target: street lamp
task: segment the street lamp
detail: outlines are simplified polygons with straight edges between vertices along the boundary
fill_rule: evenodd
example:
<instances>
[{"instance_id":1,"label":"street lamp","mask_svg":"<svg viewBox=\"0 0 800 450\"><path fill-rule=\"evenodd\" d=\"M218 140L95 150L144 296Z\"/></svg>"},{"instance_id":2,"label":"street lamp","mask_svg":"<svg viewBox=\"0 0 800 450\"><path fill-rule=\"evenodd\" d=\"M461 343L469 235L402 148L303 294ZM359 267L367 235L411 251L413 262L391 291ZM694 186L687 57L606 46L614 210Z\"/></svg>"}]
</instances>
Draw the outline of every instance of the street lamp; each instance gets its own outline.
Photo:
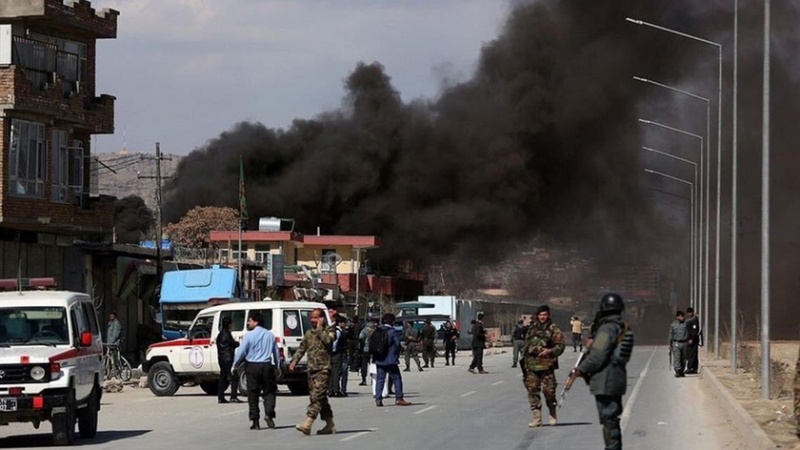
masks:
<instances>
[{"instance_id":1,"label":"street lamp","mask_svg":"<svg viewBox=\"0 0 800 450\"><path fill-rule=\"evenodd\" d=\"M703 208L702 196L705 184L705 236L703 239L703 231L702 224L700 230L701 240L701 271L704 270L704 274L701 280L701 299L705 299L705 304L702 308L704 314L700 316L704 318L704 329L708 329L708 299L709 277L709 260L710 190L710 145L705 145L705 159L706 163L705 178L705 183L703 180L703 172L701 164L700 196L701 200L700 205L701 215ZM671 86L652 80L636 76L633 76L634 80L653 85L659 87L705 102L706 106L706 142L710 142L710 100L705 97ZM702 245L706 246L703 252Z\"/></svg>"},{"instance_id":2,"label":"street lamp","mask_svg":"<svg viewBox=\"0 0 800 450\"><path fill-rule=\"evenodd\" d=\"M696 162L662 151L648 147L642 146L643 150L660 155L682 162L693 165L694 171L694 183L698 184L698 165ZM694 256L696 246L701 244L696 241L701 241L702 238L696 240L690 245L694 248L690 251ZM699 310L706 311L703 308L701 301L697 300L694 306ZM702 212L702 207L699 206L698 217ZM701 226L700 231L702 237L702 228ZM691 226L696 227L695 222ZM702 172L700 177L702 181ZM702 200L702 195L700 197Z\"/></svg>"},{"instance_id":3,"label":"street lamp","mask_svg":"<svg viewBox=\"0 0 800 450\"><path fill-rule=\"evenodd\" d=\"M700 172L703 173L703 154L704 140L703 136L699 135L680 129L669 126L657 122L639 118L638 121L644 124L652 125L671 131L675 132L698 139L700 142L700 150L699 154L700 164ZM694 278L702 280L702 271L698 271L698 276ZM702 214L699 214L700 229L702 229ZM702 308L707 311L708 301L706 297L705 302L705 308ZM700 196L700 207L702 212L702 196ZM699 291L699 282L695 287L695 291ZM696 264L694 270L698 270L699 266ZM697 300L702 302L702 295L701 298ZM700 179L702 184L702 176ZM698 264L700 260L698 257ZM705 314L706 317L709 314Z\"/></svg>"},{"instance_id":4,"label":"street lamp","mask_svg":"<svg viewBox=\"0 0 800 450\"><path fill-rule=\"evenodd\" d=\"M657 171L645 168L645 172L660 176L689 185L691 189L690 200L690 208L691 212L690 219L690 240L692 243L696 241L695 230L695 188L694 190L695 183ZM694 258L694 250L690 248L690 263ZM690 279L695 277L694 269Z\"/></svg>"},{"instance_id":5,"label":"street lamp","mask_svg":"<svg viewBox=\"0 0 800 450\"><path fill-rule=\"evenodd\" d=\"M646 26L716 47L718 50L718 112L717 155L717 189L716 212L715 255L715 297L714 332L714 348L715 358L719 359L719 339L718 335L719 323L719 293L720 271L720 219L721 213L720 209L721 203L721 124L722 102L722 61L723 57L722 44L715 42L665 27L632 18L626 18L626 21L639 25Z\"/></svg>"}]
</instances>

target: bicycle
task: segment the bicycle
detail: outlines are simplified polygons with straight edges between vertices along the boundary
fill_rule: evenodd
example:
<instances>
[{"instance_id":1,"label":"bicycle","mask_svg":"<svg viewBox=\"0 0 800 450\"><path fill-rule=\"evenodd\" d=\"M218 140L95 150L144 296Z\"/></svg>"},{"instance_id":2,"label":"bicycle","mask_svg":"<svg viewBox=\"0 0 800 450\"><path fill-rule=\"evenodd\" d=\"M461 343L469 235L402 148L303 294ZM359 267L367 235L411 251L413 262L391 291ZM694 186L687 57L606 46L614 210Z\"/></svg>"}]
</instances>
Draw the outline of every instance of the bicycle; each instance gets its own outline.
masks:
<instances>
[{"instance_id":1,"label":"bicycle","mask_svg":"<svg viewBox=\"0 0 800 450\"><path fill-rule=\"evenodd\" d=\"M120 351L119 344L103 344L104 348L103 358L104 374L106 380L118 378L124 382L130 381L132 374L131 364L121 355Z\"/></svg>"}]
</instances>

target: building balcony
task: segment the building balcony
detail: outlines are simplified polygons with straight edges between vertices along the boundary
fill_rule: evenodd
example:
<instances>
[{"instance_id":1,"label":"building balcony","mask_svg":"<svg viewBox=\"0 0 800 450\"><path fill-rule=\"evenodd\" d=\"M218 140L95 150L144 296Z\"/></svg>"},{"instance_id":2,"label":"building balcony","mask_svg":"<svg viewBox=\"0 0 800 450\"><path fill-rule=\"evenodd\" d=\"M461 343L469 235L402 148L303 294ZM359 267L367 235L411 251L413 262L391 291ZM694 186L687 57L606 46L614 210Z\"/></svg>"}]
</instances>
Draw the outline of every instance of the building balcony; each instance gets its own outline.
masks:
<instances>
[{"instance_id":1,"label":"building balcony","mask_svg":"<svg viewBox=\"0 0 800 450\"><path fill-rule=\"evenodd\" d=\"M90 97L83 83L63 80L54 73L35 73L12 65L0 67L0 109L18 111L45 117L53 121L71 123L76 129L84 129L93 134L109 134L114 132L114 109L115 97L105 94L98 97Z\"/></svg>"}]
</instances>

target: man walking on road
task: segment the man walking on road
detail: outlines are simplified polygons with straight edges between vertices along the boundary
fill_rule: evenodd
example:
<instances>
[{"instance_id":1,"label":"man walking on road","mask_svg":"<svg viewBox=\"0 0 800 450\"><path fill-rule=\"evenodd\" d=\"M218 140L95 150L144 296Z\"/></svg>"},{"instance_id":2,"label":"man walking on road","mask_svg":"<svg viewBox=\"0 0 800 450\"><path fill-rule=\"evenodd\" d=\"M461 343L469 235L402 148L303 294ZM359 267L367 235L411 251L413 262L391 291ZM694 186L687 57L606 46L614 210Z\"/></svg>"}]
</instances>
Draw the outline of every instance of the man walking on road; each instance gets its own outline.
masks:
<instances>
[{"instance_id":1,"label":"man walking on road","mask_svg":"<svg viewBox=\"0 0 800 450\"><path fill-rule=\"evenodd\" d=\"M580 351L583 351L582 332L583 323L579 320L578 316L573 316L570 321L572 333L572 339L573 353L578 351L577 347L580 346Z\"/></svg>"},{"instance_id":2,"label":"man walking on road","mask_svg":"<svg viewBox=\"0 0 800 450\"><path fill-rule=\"evenodd\" d=\"M626 393L627 383L626 365L633 351L633 334L624 323L621 316L624 306L622 296L610 292L601 298L600 310L596 316L590 343L587 343L588 352L578 367L571 372L570 378L584 377L589 380L590 392L595 396L600 422L603 427L603 437L606 450L622 450L622 435L619 418L623 411L622 396Z\"/></svg>"},{"instance_id":3,"label":"man walking on road","mask_svg":"<svg viewBox=\"0 0 800 450\"><path fill-rule=\"evenodd\" d=\"M362 329L358 336L359 346L359 350L361 350L360 368L361 382L358 386L366 386L367 384L366 379L368 372L369 365L371 357L368 346L369 338L374 330L376 325L375 321L368 321Z\"/></svg>"},{"instance_id":4,"label":"man walking on road","mask_svg":"<svg viewBox=\"0 0 800 450\"><path fill-rule=\"evenodd\" d=\"M310 401L304 422L297 424L295 428L306 435L310 435L312 425L318 415L326 422L325 428L318 430L317 434L336 434L332 410L328 401L327 391L332 369L331 362L330 346L335 336L334 328L325 328L325 311L321 309L316 309L308 316L313 329L306 332L288 367L289 372L294 371L296 364L307 354L308 380Z\"/></svg>"},{"instance_id":5,"label":"man walking on road","mask_svg":"<svg viewBox=\"0 0 800 450\"><path fill-rule=\"evenodd\" d=\"M377 407L382 407L383 403L382 399L383 389L388 374L391 380L394 384L395 404L399 406L407 406L412 404L404 400L403 395L403 386L402 377L399 367L399 357L401 346L400 332L394 329L395 318L394 314L388 313L382 316L380 329L376 329L373 333L372 340L376 338L375 333L385 333L388 345L384 354L373 354L375 364L377 369L375 402Z\"/></svg>"},{"instance_id":6,"label":"man walking on road","mask_svg":"<svg viewBox=\"0 0 800 450\"><path fill-rule=\"evenodd\" d=\"M472 326L470 333L472 336L472 361L469 367L468 371L474 374L477 368L479 374L487 374L483 367L483 355L486 344L486 332L483 323L483 313L478 313L477 319L472 322Z\"/></svg>"},{"instance_id":7,"label":"man walking on road","mask_svg":"<svg viewBox=\"0 0 800 450\"><path fill-rule=\"evenodd\" d=\"M685 377L686 345L689 334L686 325L684 321L685 317L683 311L676 311L676 320L671 324L669 332L669 338L672 355L672 360L676 378Z\"/></svg>"},{"instance_id":8,"label":"man walking on road","mask_svg":"<svg viewBox=\"0 0 800 450\"><path fill-rule=\"evenodd\" d=\"M331 356L330 360L331 368L331 375L329 378L328 397L342 397L341 383L341 376L340 372L343 361L346 363L346 336L343 323L340 323L340 316L337 314L332 317L333 326L333 330L335 334L334 339L331 345Z\"/></svg>"},{"instance_id":9,"label":"man walking on road","mask_svg":"<svg viewBox=\"0 0 800 450\"><path fill-rule=\"evenodd\" d=\"M246 369L248 393L249 417L252 423L250 430L259 430L259 395L263 395L263 399L266 423L269 428L275 428L275 410L277 387L276 379L280 358L274 334L263 326L263 319L261 314L257 312L251 312L248 317L247 324L248 331L244 336L241 346L237 350L232 366L236 367L243 358L247 363Z\"/></svg>"},{"instance_id":10,"label":"man walking on road","mask_svg":"<svg viewBox=\"0 0 800 450\"><path fill-rule=\"evenodd\" d=\"M697 374L699 366L698 355L698 349L700 333L700 324L699 319L694 313L694 309L690 307L686 311L686 318L685 323L688 335L686 345L686 374Z\"/></svg>"},{"instance_id":11,"label":"man walking on road","mask_svg":"<svg viewBox=\"0 0 800 450\"><path fill-rule=\"evenodd\" d=\"M523 364L525 363L524 384L528 392L528 398L533 417L530 427L538 427L542 425L542 418L541 411L542 407L540 394L544 394L549 411L551 425L557 425L557 408L556 389L557 385L555 372L558 368L558 358L563 352L565 348L562 332L556 324L550 320L550 308L546 304L537 308L535 321L529 326L526 335Z\"/></svg>"},{"instance_id":12,"label":"man walking on road","mask_svg":"<svg viewBox=\"0 0 800 450\"><path fill-rule=\"evenodd\" d=\"M238 373L232 370L235 351L239 344L233 337L231 333L232 325L232 321L230 317L223 317L221 323L221 330L216 339L216 343L218 358L220 369L220 377L218 387L218 403L228 403L224 395L230 383L231 389L231 397L230 402L237 403L242 403L238 398L238 385L239 387Z\"/></svg>"},{"instance_id":13,"label":"man walking on road","mask_svg":"<svg viewBox=\"0 0 800 450\"><path fill-rule=\"evenodd\" d=\"M519 355L522 351L524 347L525 340L525 336L527 331L527 327L523 326L524 321L521 319L519 319L512 333L512 339L513 343L512 350L512 368L516 368L519 360Z\"/></svg>"},{"instance_id":14,"label":"man walking on road","mask_svg":"<svg viewBox=\"0 0 800 450\"><path fill-rule=\"evenodd\" d=\"M423 346L423 359L425 364L422 368L434 367L434 362L436 354L435 349L436 329L432 324L430 319L426 319L425 323L420 332Z\"/></svg>"}]
</instances>

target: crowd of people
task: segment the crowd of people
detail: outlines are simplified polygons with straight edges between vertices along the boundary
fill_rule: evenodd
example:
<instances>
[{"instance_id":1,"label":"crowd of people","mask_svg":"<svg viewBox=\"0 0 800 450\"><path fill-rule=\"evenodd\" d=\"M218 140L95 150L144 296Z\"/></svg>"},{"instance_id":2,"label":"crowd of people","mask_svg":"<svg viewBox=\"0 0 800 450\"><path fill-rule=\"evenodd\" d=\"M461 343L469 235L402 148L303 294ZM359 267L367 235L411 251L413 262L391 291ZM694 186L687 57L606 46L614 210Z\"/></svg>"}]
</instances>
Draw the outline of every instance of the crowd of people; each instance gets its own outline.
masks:
<instances>
[{"instance_id":1,"label":"crowd of people","mask_svg":"<svg viewBox=\"0 0 800 450\"><path fill-rule=\"evenodd\" d=\"M387 312L379 320L360 321L356 316L350 321L335 312L316 309L309 315L310 325L286 369L293 372L301 359L306 358L309 393L309 404L303 421L294 427L300 432L310 436L314 421L319 417L326 423L316 434L335 434L336 428L329 397L347 397L349 372L361 374L360 386L367 385L367 375L373 377L373 398L376 407L384 407L384 397L394 396L395 406L408 406L413 403L405 401L402 372L410 372L412 359L418 371L434 368L437 357L436 339L444 339L445 366L454 366L460 331L452 322L445 322L438 331L428 319L419 328L412 321L396 327L396 315ZM601 299L600 308L591 328L591 339L582 341L582 324L577 317L572 317L573 350L586 347L586 352L570 374L570 379L585 377L596 400L606 448L621 448L620 414L627 383L625 368L633 348L633 334L622 320L623 300L616 294L608 294ZM275 408L276 380L281 377L279 353L275 337L264 325L259 312L251 312L247 320L248 331L239 346L230 337L230 323L225 321L217 339L222 378L228 379L241 360L247 361L248 404L251 429L260 429L260 401L262 397L266 426L275 429ZM558 424L555 370L566 346L563 333L550 317L550 308L544 304L538 308L532 322L527 326L520 321L513 333L512 367L520 365L532 415L531 427L542 426L542 396L548 409L550 426ZM482 316L480 312L468 331L473 355L468 370L472 374L484 374L483 357L487 339ZM669 333L671 340L680 341L687 327L681 314ZM220 402L224 402L224 393L228 381L220 380ZM404 355L405 368L401 370L401 355Z\"/></svg>"}]
</instances>

